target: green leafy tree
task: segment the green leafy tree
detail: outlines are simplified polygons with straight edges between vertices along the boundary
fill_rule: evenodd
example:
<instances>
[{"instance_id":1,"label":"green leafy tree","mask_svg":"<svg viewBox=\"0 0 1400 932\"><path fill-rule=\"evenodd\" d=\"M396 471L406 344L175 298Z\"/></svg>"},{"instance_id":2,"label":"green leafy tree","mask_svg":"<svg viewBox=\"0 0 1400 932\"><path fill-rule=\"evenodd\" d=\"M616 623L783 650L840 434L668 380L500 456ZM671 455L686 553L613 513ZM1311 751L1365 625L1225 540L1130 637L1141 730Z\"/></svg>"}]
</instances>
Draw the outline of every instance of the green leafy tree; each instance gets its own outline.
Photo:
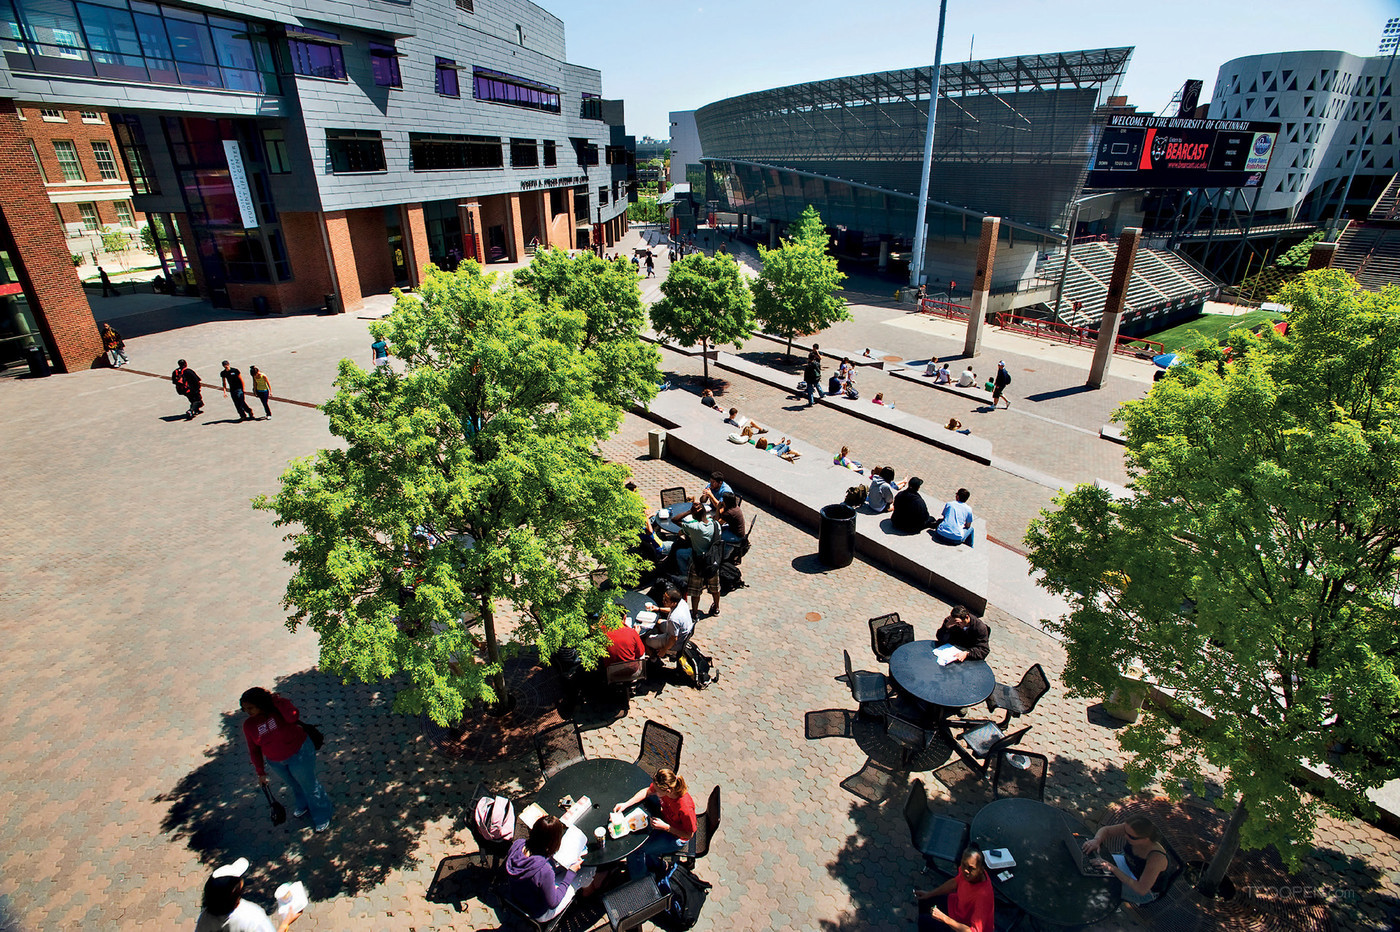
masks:
<instances>
[{"instance_id":1,"label":"green leafy tree","mask_svg":"<svg viewBox=\"0 0 1400 932\"><path fill-rule=\"evenodd\" d=\"M146 252L154 254L158 253L157 242L162 243L167 240L163 223L158 215L147 214L147 222L141 229L139 234L143 248Z\"/></svg>"},{"instance_id":2,"label":"green leafy tree","mask_svg":"<svg viewBox=\"0 0 1400 932\"><path fill-rule=\"evenodd\" d=\"M704 378L708 381L708 349L711 342L739 345L753 335L752 316L752 296L734 259L726 254L710 257L695 252L673 263L661 287L663 298L650 307L650 319L658 333L685 346L701 343Z\"/></svg>"},{"instance_id":3,"label":"green leafy tree","mask_svg":"<svg viewBox=\"0 0 1400 932\"><path fill-rule=\"evenodd\" d=\"M427 714L441 725L458 722L470 704L506 701L503 662L523 645L533 644L546 659L562 646L575 646L590 665L605 653L603 636L589 616L617 620L610 598L590 583L589 573L600 569L624 586L636 579L636 559L628 552L645 520L642 500L623 488L626 470L597 456L596 445L618 428L624 410L593 392L612 341L636 342L635 322L607 333L589 328L616 312L573 305L566 297L539 299L550 286L503 287L469 261L453 274L432 269L416 297L400 296L392 314L369 329L387 341L397 365L366 372L348 359L340 363L336 394L321 407L341 444L292 463L274 496L255 499L255 507L276 513L276 525L289 529L291 576L285 595L290 630L308 624L320 637L320 665L349 679L375 683L401 675L408 684L395 694L397 711ZM649 401L658 377L654 363L633 356L638 373L613 373Z\"/></svg>"},{"instance_id":4,"label":"green leafy tree","mask_svg":"<svg viewBox=\"0 0 1400 932\"><path fill-rule=\"evenodd\" d=\"M817 333L837 322L851 319L845 303L837 294L846 276L838 270L836 259L827 254L828 235L817 211L809 205L790 229L790 237L777 249L758 248L763 267L753 288L755 317L768 330L787 337L787 352L791 357L793 336Z\"/></svg>"},{"instance_id":5,"label":"green leafy tree","mask_svg":"<svg viewBox=\"0 0 1400 932\"><path fill-rule=\"evenodd\" d=\"M121 265L125 267L124 257L126 250L130 248L131 244L130 238L118 228L112 227L101 228L100 235L103 253L115 255Z\"/></svg>"},{"instance_id":6,"label":"green leafy tree","mask_svg":"<svg viewBox=\"0 0 1400 932\"><path fill-rule=\"evenodd\" d=\"M643 223L664 223L666 219L666 208L660 205L654 197L648 197L642 196L634 203L628 205L628 217L632 222ZM654 192L655 185L651 186Z\"/></svg>"},{"instance_id":7,"label":"green leafy tree","mask_svg":"<svg viewBox=\"0 0 1400 932\"><path fill-rule=\"evenodd\" d=\"M1306 268L1313 245L1321 241L1325 231L1318 230L1308 236L1304 240L1287 251L1276 260L1276 266L1282 269L1302 270Z\"/></svg>"},{"instance_id":8,"label":"green leafy tree","mask_svg":"<svg viewBox=\"0 0 1400 932\"><path fill-rule=\"evenodd\" d=\"M1291 309L1289 334L1233 332L1232 354L1204 340L1142 400L1125 404L1114 416L1124 424L1134 490L1124 501L1087 485L1062 495L1027 531L1032 565L1045 573L1044 586L1070 600L1072 612L1051 627L1066 640L1066 685L1080 695L1106 695L1135 664L1176 699L1170 710L1148 709L1142 721L1120 733L1135 789L1160 780L1171 793L1187 785L1201 792L1210 773L1223 773L1224 803L1235 807L1227 830L1199 886L1213 894L1240 844L1253 848L1274 844L1292 864L1311 837L1320 805L1367 811L1365 792L1400 774L1400 614L1396 607L1400 536L1400 287L1368 294L1342 271L1304 273L1279 296ZM1293 782L1302 761L1326 763L1332 773L1320 797L1306 794Z\"/></svg>"}]
</instances>

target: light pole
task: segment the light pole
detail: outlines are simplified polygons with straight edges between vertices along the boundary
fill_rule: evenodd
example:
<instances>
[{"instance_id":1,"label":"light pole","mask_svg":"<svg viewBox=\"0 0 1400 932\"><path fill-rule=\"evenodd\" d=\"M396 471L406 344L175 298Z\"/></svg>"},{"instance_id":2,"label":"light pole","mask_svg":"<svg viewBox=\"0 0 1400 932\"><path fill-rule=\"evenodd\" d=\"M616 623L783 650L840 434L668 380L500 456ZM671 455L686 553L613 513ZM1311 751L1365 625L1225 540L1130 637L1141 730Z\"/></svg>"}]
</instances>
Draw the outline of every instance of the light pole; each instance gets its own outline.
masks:
<instances>
[{"instance_id":1,"label":"light pole","mask_svg":"<svg viewBox=\"0 0 1400 932\"><path fill-rule=\"evenodd\" d=\"M923 156L923 166L916 217L913 260L910 265L910 286L917 287L920 283L923 269L925 246L925 228L931 169L932 154L941 71L941 61L945 30L947 0L940 0L939 24L937 33L935 57L931 80L929 107Z\"/></svg>"}]
</instances>

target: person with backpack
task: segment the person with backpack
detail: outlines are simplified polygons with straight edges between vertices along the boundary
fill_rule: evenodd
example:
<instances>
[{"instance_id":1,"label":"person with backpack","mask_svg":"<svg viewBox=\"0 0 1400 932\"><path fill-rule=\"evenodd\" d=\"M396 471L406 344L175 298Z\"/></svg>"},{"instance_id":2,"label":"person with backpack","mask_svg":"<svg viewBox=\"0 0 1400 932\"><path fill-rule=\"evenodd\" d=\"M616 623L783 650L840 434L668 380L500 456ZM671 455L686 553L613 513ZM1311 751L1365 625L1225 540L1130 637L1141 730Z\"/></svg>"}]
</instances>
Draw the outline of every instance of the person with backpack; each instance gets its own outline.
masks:
<instances>
[{"instance_id":1,"label":"person with backpack","mask_svg":"<svg viewBox=\"0 0 1400 932\"><path fill-rule=\"evenodd\" d=\"M814 352L809 356L804 369L803 378L805 385L805 391L809 406L816 404L821 396L821 371L820 356Z\"/></svg>"},{"instance_id":2,"label":"person with backpack","mask_svg":"<svg viewBox=\"0 0 1400 932\"><path fill-rule=\"evenodd\" d=\"M310 816L315 832L324 831L329 825L333 807L331 799L315 776L316 748L312 736L301 722L298 710L288 699L255 686L242 693L240 704L247 717L241 725L250 756L261 786L269 784L265 769L270 766L293 789L296 805L293 815L299 817Z\"/></svg>"},{"instance_id":3,"label":"person with backpack","mask_svg":"<svg viewBox=\"0 0 1400 932\"><path fill-rule=\"evenodd\" d=\"M691 547L691 558L688 570L687 589L691 602L691 610L696 617L700 617L699 603L702 591L708 587L713 600L708 615L718 615L720 602L719 579L719 566L722 550L718 523L713 519L711 506L707 503L702 505L698 499L695 504L681 521L681 527L688 537Z\"/></svg>"},{"instance_id":4,"label":"person with backpack","mask_svg":"<svg viewBox=\"0 0 1400 932\"><path fill-rule=\"evenodd\" d=\"M103 323L100 328L110 367L119 368L128 362L124 349L124 341L118 332L108 323Z\"/></svg>"},{"instance_id":5,"label":"person with backpack","mask_svg":"<svg viewBox=\"0 0 1400 932\"><path fill-rule=\"evenodd\" d=\"M688 792L687 783L683 777L669 768L662 768L656 772L653 782L645 789L613 807L613 812L625 812L649 797L655 801L655 808L649 807L650 812L659 810L660 814L651 816L648 837L626 860L630 879L639 879L650 868L649 859L674 854L684 847L697 829L697 819L694 801Z\"/></svg>"},{"instance_id":6,"label":"person with backpack","mask_svg":"<svg viewBox=\"0 0 1400 932\"><path fill-rule=\"evenodd\" d=\"M993 398L993 409L997 407L998 402L1004 400L1008 410L1010 406L1009 398L1004 398L1004 391L1012 381L1004 361L998 363L998 368L994 379Z\"/></svg>"},{"instance_id":7,"label":"person with backpack","mask_svg":"<svg viewBox=\"0 0 1400 932\"><path fill-rule=\"evenodd\" d=\"M527 837L515 839L511 844L505 865L507 897L539 922L548 922L566 910L576 894L587 896L600 884L601 879L594 867L583 868L581 858L568 865L560 865L554 858L569 827L556 817L546 814L540 816L531 827Z\"/></svg>"},{"instance_id":8,"label":"person with backpack","mask_svg":"<svg viewBox=\"0 0 1400 932\"><path fill-rule=\"evenodd\" d=\"M191 420L203 410L203 405L200 378L196 372L188 367L185 359L179 359L177 368L171 373L171 381L177 392L189 402L189 409L186 414L186 419Z\"/></svg>"}]
</instances>

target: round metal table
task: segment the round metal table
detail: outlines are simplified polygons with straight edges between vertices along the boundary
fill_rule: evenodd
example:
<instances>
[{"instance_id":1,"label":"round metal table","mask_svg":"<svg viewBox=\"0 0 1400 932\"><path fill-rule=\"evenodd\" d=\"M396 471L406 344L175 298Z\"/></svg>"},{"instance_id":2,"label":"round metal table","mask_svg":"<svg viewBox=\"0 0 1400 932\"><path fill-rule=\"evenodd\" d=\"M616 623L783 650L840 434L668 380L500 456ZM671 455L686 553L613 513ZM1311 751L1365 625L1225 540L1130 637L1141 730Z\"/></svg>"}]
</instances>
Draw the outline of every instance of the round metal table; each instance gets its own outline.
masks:
<instances>
[{"instance_id":1,"label":"round metal table","mask_svg":"<svg viewBox=\"0 0 1400 932\"><path fill-rule=\"evenodd\" d=\"M934 642L929 640L919 640L902 645L891 655L889 663L890 674L902 691L943 710L964 708L984 701L991 693L995 685L995 676L986 662L968 660L940 666L933 652Z\"/></svg>"},{"instance_id":2,"label":"round metal table","mask_svg":"<svg viewBox=\"0 0 1400 932\"><path fill-rule=\"evenodd\" d=\"M1040 801L1026 798L1002 798L983 807L972 821L970 839L984 850L1007 847L1016 862L1011 878L1004 882L991 877L998 893L1033 917L1052 925L1081 926L1101 921L1116 912L1121 906L1121 886L1116 878L1086 877L1080 874L1064 842L1065 828L1087 834L1087 829L1078 818Z\"/></svg>"},{"instance_id":3,"label":"round metal table","mask_svg":"<svg viewBox=\"0 0 1400 932\"><path fill-rule=\"evenodd\" d=\"M656 512L651 515L651 520L653 524L663 535L675 537L682 533L682 529L678 523L672 519L684 517L693 505L689 502L681 502L669 507L670 519L661 520Z\"/></svg>"},{"instance_id":4,"label":"round metal table","mask_svg":"<svg viewBox=\"0 0 1400 932\"><path fill-rule=\"evenodd\" d=\"M559 817L564 815L557 802L564 796L571 796L576 800L586 796L592 801L592 809L584 813L574 824L592 840L595 828L606 827L612 807L651 785L652 777L630 761L600 758L585 760L569 766L546 781L536 798L538 803L547 813ZM626 834L620 838L606 837L601 849L588 848L583 858L584 866L602 866L623 860L643 843L648 835L647 831Z\"/></svg>"}]
</instances>

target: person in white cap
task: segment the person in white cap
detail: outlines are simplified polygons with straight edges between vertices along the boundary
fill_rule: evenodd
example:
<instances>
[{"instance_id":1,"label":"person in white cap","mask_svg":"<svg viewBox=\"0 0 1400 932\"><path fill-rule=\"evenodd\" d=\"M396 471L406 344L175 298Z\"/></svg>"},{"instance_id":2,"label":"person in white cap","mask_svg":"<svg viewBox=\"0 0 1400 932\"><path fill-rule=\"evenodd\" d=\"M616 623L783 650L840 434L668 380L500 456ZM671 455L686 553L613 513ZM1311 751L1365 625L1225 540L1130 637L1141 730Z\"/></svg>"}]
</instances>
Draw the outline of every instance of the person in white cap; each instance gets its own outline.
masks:
<instances>
[{"instance_id":1,"label":"person in white cap","mask_svg":"<svg viewBox=\"0 0 1400 932\"><path fill-rule=\"evenodd\" d=\"M280 925L275 925L262 909L248 900L242 899L243 877L249 866L247 858L240 858L234 862L216 869L204 887L201 912L194 932L285 932L301 913L288 911Z\"/></svg>"},{"instance_id":2,"label":"person in white cap","mask_svg":"<svg viewBox=\"0 0 1400 932\"><path fill-rule=\"evenodd\" d=\"M1008 410L1010 406L1009 398L1004 397L1004 390L1011 382L1011 377L1005 364L1003 360L999 364L994 380L993 401L993 409L995 409L999 401L1005 401Z\"/></svg>"}]
</instances>

